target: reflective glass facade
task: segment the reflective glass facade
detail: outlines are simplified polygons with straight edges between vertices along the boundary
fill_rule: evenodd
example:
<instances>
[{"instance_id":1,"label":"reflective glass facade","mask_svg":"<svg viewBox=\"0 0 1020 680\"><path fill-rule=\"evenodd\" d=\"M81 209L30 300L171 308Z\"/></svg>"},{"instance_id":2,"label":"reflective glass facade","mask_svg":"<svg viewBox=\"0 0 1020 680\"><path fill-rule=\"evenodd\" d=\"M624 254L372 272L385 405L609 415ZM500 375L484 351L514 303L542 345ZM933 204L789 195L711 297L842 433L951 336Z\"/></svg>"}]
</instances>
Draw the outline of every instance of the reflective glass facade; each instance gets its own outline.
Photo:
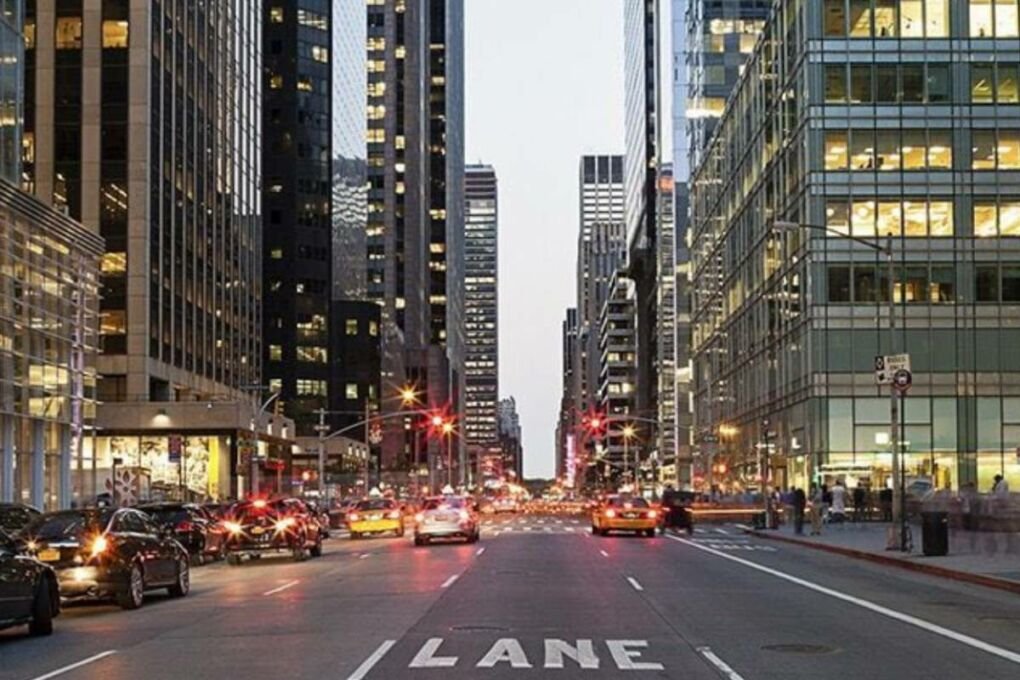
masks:
<instances>
[{"instance_id":1,"label":"reflective glass facade","mask_svg":"<svg viewBox=\"0 0 1020 680\"><path fill-rule=\"evenodd\" d=\"M844 475L883 488L890 474L889 397L873 378L873 356L903 351L911 354L914 379L901 413L907 477L940 486L990 488L993 475L1003 473L1012 485L1020 483L1020 404L1017 319L1020 314L1020 222L1016 212L1020 186L1010 168L1019 106L1017 19L1007 2L1001 15L984 2L835 0L825 2L779 1L692 182L693 331L697 426L724 435L720 447L744 480L754 479L767 418L776 437L775 478L781 486ZM891 235L896 270L891 288L881 255L839 234L868 239ZM778 236L769 229L773 219L814 226ZM887 307L891 290L896 309L898 332L890 338Z\"/></svg>"},{"instance_id":2,"label":"reflective glass facade","mask_svg":"<svg viewBox=\"0 0 1020 680\"><path fill-rule=\"evenodd\" d=\"M24 40L22 32L22 10L23 0L0 0L0 179L16 184L20 182L21 137L23 94L22 90L24 47Z\"/></svg>"}]
</instances>

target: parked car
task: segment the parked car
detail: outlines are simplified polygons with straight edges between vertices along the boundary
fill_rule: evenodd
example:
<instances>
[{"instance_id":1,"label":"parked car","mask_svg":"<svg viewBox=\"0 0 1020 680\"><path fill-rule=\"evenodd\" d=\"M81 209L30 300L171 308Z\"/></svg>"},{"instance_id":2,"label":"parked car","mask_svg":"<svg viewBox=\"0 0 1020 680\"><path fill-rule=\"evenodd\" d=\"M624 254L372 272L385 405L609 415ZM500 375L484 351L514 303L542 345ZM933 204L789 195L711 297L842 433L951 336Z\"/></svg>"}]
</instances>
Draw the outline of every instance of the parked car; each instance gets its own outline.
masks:
<instances>
[{"instance_id":1,"label":"parked car","mask_svg":"<svg viewBox=\"0 0 1020 680\"><path fill-rule=\"evenodd\" d=\"M18 503L0 503L0 531L4 531L10 536L14 536L19 532L35 518L41 514L39 510L31 506Z\"/></svg>"},{"instance_id":2,"label":"parked car","mask_svg":"<svg viewBox=\"0 0 1020 680\"><path fill-rule=\"evenodd\" d=\"M0 529L0 629L23 625L27 625L31 636L51 635L53 628L53 620L60 613L60 601L56 575L52 568L33 558L19 554L19 546L13 537Z\"/></svg>"},{"instance_id":3,"label":"parked car","mask_svg":"<svg viewBox=\"0 0 1020 680\"><path fill-rule=\"evenodd\" d=\"M422 546L435 539L461 538L470 543L476 543L480 537L479 519L473 500L458 496L445 496L427 499L422 510L415 517L415 545Z\"/></svg>"},{"instance_id":4,"label":"parked car","mask_svg":"<svg viewBox=\"0 0 1020 680\"><path fill-rule=\"evenodd\" d=\"M65 600L95 600L113 598L123 609L134 609L143 605L145 591L165 587L172 597L186 596L190 589L190 563L188 553L171 532L160 528L148 515L131 508L118 509L104 508L44 513L24 528L18 538L26 552L52 567L56 573L61 598Z\"/></svg>"},{"instance_id":5,"label":"parked car","mask_svg":"<svg viewBox=\"0 0 1020 680\"><path fill-rule=\"evenodd\" d=\"M194 562L203 563L208 559L217 559L222 557L226 540L226 532L221 523L215 519L203 508L197 504L177 503L156 503L137 506L138 509L146 513L159 525L169 529L188 552Z\"/></svg>"},{"instance_id":6,"label":"parked car","mask_svg":"<svg viewBox=\"0 0 1020 680\"><path fill-rule=\"evenodd\" d=\"M237 503L231 510L230 517L222 522L227 532L226 553L228 564L239 565L245 556L252 558L271 552L277 553L284 552L291 554L295 561L301 561L308 556L319 557L322 553L322 537L317 517L299 499L279 499L275 500L256 499Z\"/></svg>"}]
</instances>

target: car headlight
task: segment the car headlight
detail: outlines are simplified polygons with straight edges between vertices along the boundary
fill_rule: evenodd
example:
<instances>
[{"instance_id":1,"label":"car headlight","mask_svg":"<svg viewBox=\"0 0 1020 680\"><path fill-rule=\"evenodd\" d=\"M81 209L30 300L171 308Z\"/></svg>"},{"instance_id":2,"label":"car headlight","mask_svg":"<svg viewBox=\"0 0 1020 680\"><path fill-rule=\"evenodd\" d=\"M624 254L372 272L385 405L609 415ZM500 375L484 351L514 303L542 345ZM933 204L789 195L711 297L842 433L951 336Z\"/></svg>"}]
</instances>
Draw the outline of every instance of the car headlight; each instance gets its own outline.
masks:
<instances>
[{"instance_id":1,"label":"car headlight","mask_svg":"<svg viewBox=\"0 0 1020 680\"><path fill-rule=\"evenodd\" d=\"M97 557L107 551L110 544L104 535L97 535L92 541L90 545L90 556L93 558Z\"/></svg>"},{"instance_id":2,"label":"car headlight","mask_svg":"<svg viewBox=\"0 0 1020 680\"><path fill-rule=\"evenodd\" d=\"M282 532L287 530L293 527L296 523L295 519L290 517L286 517L279 520L275 523L274 527L276 532Z\"/></svg>"},{"instance_id":3,"label":"car headlight","mask_svg":"<svg viewBox=\"0 0 1020 680\"><path fill-rule=\"evenodd\" d=\"M223 524L224 528L229 532L234 535L239 534L243 531L242 525L236 522L230 521L224 521Z\"/></svg>"}]
</instances>

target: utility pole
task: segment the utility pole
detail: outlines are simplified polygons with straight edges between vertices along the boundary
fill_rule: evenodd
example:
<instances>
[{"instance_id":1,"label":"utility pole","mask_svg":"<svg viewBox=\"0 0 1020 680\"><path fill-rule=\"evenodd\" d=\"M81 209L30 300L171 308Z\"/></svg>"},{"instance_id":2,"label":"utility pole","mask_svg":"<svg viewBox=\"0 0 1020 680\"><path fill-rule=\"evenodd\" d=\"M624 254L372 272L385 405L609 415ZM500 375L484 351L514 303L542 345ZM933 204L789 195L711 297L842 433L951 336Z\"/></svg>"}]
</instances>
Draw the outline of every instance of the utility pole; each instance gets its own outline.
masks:
<instances>
[{"instance_id":1,"label":"utility pole","mask_svg":"<svg viewBox=\"0 0 1020 680\"><path fill-rule=\"evenodd\" d=\"M371 426L370 403L368 396L366 394L365 403L365 409L364 418L365 422L364 429L364 440L366 448L365 464L364 469L364 489L365 497L368 497L370 481L370 462L372 453L371 436Z\"/></svg>"},{"instance_id":2,"label":"utility pole","mask_svg":"<svg viewBox=\"0 0 1020 680\"><path fill-rule=\"evenodd\" d=\"M770 462L769 458L770 450L770 433L769 429L771 424L769 417L762 420L763 432L762 471L762 490L764 498L765 514L765 529L772 528L772 502L771 493L769 489L770 475Z\"/></svg>"},{"instance_id":3,"label":"utility pole","mask_svg":"<svg viewBox=\"0 0 1020 680\"><path fill-rule=\"evenodd\" d=\"M898 548L905 552L908 546L903 487L903 472L901 468L900 432L899 401L900 395L895 382L890 382L890 442L892 449L893 504L892 513L893 525L899 533ZM887 261L889 327L890 335L890 354L896 354L896 315L895 296L896 282L893 249L893 236L891 232L887 235L885 254Z\"/></svg>"},{"instance_id":4,"label":"utility pole","mask_svg":"<svg viewBox=\"0 0 1020 680\"><path fill-rule=\"evenodd\" d=\"M324 501L324 507L328 510L329 504L327 495L328 491L325 474L326 466L326 438L329 428L326 422L326 416L327 412L324 408L320 408L317 412L319 417L316 429L319 438L318 447L318 485L321 499Z\"/></svg>"}]
</instances>

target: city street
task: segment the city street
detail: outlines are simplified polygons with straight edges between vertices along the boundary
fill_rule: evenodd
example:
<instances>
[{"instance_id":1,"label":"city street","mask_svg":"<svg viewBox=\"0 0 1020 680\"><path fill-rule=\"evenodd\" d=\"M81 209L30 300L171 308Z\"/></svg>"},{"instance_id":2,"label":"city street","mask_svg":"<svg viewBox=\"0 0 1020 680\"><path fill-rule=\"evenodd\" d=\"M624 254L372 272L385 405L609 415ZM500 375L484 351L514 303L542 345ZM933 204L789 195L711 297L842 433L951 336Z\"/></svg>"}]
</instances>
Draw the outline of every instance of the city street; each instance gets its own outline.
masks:
<instances>
[{"instance_id":1,"label":"city street","mask_svg":"<svg viewBox=\"0 0 1020 680\"><path fill-rule=\"evenodd\" d=\"M705 527L690 537L591 536L586 517L500 516L486 520L481 543L414 547L409 539L329 540L324 558L298 563L268 557L233 568L221 563L194 570L192 594L179 600L152 595L138 612L123 612L111 605L67 606L51 638L28 638L21 628L0 633L0 680L60 678L363 678L388 680L396 678L635 677L692 678L1015 678L1020 672L1020 598L749 537L732 525Z\"/></svg>"}]
</instances>

